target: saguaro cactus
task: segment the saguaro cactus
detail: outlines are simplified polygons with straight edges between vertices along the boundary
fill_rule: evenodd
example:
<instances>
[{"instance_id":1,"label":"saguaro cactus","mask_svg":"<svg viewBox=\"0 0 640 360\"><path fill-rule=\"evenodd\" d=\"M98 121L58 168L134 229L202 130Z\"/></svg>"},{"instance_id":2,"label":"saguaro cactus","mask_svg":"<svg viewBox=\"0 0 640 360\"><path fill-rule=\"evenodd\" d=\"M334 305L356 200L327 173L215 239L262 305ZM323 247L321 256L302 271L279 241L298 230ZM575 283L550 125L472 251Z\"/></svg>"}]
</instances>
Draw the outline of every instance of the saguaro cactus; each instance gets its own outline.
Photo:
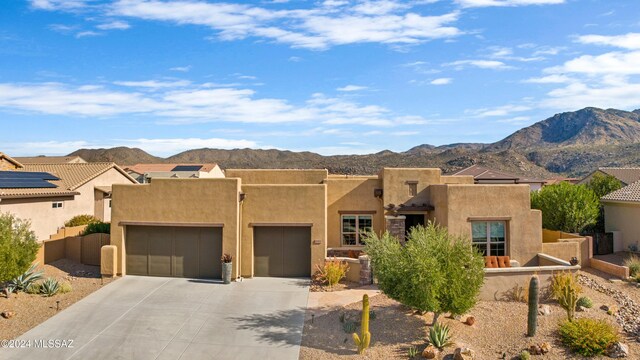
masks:
<instances>
[{"instance_id":1,"label":"saguaro cactus","mask_svg":"<svg viewBox=\"0 0 640 360\"><path fill-rule=\"evenodd\" d=\"M361 335L359 336L355 332L352 334L354 341L358 348L358 354L363 354L365 350L370 346L371 335L369 331L369 298L366 293L363 297L363 305L361 327Z\"/></svg>"},{"instance_id":2,"label":"saguaro cactus","mask_svg":"<svg viewBox=\"0 0 640 360\"><path fill-rule=\"evenodd\" d=\"M539 280L537 275L533 275L531 279L529 284L528 305L528 323L527 336L531 337L535 336L537 327L537 323L539 295Z\"/></svg>"}]
</instances>

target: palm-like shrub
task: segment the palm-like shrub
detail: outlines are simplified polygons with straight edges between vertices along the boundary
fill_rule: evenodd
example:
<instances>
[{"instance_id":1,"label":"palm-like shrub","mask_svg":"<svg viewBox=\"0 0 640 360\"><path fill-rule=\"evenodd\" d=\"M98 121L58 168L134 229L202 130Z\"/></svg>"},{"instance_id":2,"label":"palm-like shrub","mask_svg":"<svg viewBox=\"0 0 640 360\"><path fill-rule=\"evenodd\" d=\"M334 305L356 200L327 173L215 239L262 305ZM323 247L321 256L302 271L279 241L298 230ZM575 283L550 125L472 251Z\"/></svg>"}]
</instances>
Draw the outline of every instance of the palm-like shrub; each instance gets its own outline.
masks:
<instances>
[{"instance_id":1,"label":"palm-like shrub","mask_svg":"<svg viewBox=\"0 0 640 360\"><path fill-rule=\"evenodd\" d=\"M56 279L52 278L47 278L47 279L43 281L40 285L41 293L45 296L49 297L55 295L60 289L60 285L58 281Z\"/></svg>"},{"instance_id":2,"label":"palm-like shrub","mask_svg":"<svg viewBox=\"0 0 640 360\"><path fill-rule=\"evenodd\" d=\"M30 286L43 277L43 271L36 271L37 265L38 264L34 264L29 267L29 269L22 274L11 280L9 282L8 288L10 292L26 291L29 286Z\"/></svg>"},{"instance_id":3,"label":"palm-like shrub","mask_svg":"<svg viewBox=\"0 0 640 360\"><path fill-rule=\"evenodd\" d=\"M436 322L429 331L429 343L440 350L451 343L450 329L447 325Z\"/></svg>"}]
</instances>

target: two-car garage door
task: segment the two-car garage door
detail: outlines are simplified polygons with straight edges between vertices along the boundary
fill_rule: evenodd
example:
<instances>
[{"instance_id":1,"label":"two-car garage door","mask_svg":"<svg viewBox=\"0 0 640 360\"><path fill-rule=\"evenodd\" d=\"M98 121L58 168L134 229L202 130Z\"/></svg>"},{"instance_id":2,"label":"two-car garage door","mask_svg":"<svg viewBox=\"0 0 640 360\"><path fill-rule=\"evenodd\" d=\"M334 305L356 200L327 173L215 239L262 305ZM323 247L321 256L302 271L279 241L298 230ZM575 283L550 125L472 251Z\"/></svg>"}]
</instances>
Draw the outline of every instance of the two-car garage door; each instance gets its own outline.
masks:
<instances>
[{"instance_id":1,"label":"two-car garage door","mask_svg":"<svg viewBox=\"0 0 640 360\"><path fill-rule=\"evenodd\" d=\"M176 277L203 278L221 278L221 269L220 260L222 253L222 228L206 227L141 226L135 225L128 225L126 229L126 261L127 273L133 275L142 275Z\"/></svg>"}]
</instances>

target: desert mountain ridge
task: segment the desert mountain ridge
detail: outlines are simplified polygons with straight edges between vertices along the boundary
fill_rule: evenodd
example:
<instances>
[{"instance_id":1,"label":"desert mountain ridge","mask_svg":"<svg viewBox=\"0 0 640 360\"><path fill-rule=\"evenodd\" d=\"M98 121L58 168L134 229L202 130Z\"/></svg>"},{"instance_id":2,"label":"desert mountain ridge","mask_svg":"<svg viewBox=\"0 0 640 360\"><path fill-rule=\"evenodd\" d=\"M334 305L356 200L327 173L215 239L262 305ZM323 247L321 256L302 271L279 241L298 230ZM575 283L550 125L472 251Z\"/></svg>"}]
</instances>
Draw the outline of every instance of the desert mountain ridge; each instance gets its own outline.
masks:
<instances>
[{"instance_id":1,"label":"desert mountain ridge","mask_svg":"<svg viewBox=\"0 0 640 360\"><path fill-rule=\"evenodd\" d=\"M230 150L214 149L193 149L165 158L156 157L136 148L118 147L107 149L81 149L68 154L81 156L88 161L111 161L121 165L130 165L138 163L217 163L223 168L325 168L335 174L375 174L383 167L439 167L446 173L451 173L471 165L477 164L516 174L544 179L560 175L581 176L600 166L640 166L640 110L628 111L588 107L577 111L561 113L519 130L499 141L490 144L476 143L461 143L438 146L426 144L418 145L403 152L383 151L374 154L325 156L311 152L295 152L283 150L237 149Z\"/></svg>"}]
</instances>

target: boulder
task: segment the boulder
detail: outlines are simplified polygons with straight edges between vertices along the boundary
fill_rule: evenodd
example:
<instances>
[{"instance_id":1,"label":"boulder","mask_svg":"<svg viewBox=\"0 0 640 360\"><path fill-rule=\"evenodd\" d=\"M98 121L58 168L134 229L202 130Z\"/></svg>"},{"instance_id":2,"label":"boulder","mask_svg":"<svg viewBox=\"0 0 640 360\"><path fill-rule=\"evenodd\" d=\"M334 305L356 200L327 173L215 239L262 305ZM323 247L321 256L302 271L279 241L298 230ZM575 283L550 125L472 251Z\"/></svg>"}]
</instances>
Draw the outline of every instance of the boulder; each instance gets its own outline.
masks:
<instances>
[{"instance_id":1,"label":"boulder","mask_svg":"<svg viewBox=\"0 0 640 360\"><path fill-rule=\"evenodd\" d=\"M9 311L3 311L0 315L1 316L6 319L9 319L15 316L15 312Z\"/></svg>"},{"instance_id":2,"label":"boulder","mask_svg":"<svg viewBox=\"0 0 640 360\"><path fill-rule=\"evenodd\" d=\"M438 354L439 354L439 350L435 347L432 345L428 345L424 350L422 353L422 357L426 359L435 359Z\"/></svg>"},{"instance_id":3,"label":"boulder","mask_svg":"<svg viewBox=\"0 0 640 360\"><path fill-rule=\"evenodd\" d=\"M475 358L475 352L469 348L465 347L455 348L453 360L474 360Z\"/></svg>"},{"instance_id":4,"label":"boulder","mask_svg":"<svg viewBox=\"0 0 640 360\"><path fill-rule=\"evenodd\" d=\"M538 314L543 316L547 316L551 314L551 309L549 305L540 305L538 309Z\"/></svg>"},{"instance_id":5,"label":"boulder","mask_svg":"<svg viewBox=\"0 0 640 360\"><path fill-rule=\"evenodd\" d=\"M607 348L606 355L612 358L623 358L628 357L629 351L628 346L620 342L616 342L611 345Z\"/></svg>"},{"instance_id":6,"label":"boulder","mask_svg":"<svg viewBox=\"0 0 640 360\"><path fill-rule=\"evenodd\" d=\"M465 321L465 324L471 326L475 323L475 317L473 316L468 316Z\"/></svg>"},{"instance_id":7,"label":"boulder","mask_svg":"<svg viewBox=\"0 0 640 360\"><path fill-rule=\"evenodd\" d=\"M576 309L577 312L584 312L588 311L588 308L587 308L583 306L577 306Z\"/></svg>"}]
</instances>

